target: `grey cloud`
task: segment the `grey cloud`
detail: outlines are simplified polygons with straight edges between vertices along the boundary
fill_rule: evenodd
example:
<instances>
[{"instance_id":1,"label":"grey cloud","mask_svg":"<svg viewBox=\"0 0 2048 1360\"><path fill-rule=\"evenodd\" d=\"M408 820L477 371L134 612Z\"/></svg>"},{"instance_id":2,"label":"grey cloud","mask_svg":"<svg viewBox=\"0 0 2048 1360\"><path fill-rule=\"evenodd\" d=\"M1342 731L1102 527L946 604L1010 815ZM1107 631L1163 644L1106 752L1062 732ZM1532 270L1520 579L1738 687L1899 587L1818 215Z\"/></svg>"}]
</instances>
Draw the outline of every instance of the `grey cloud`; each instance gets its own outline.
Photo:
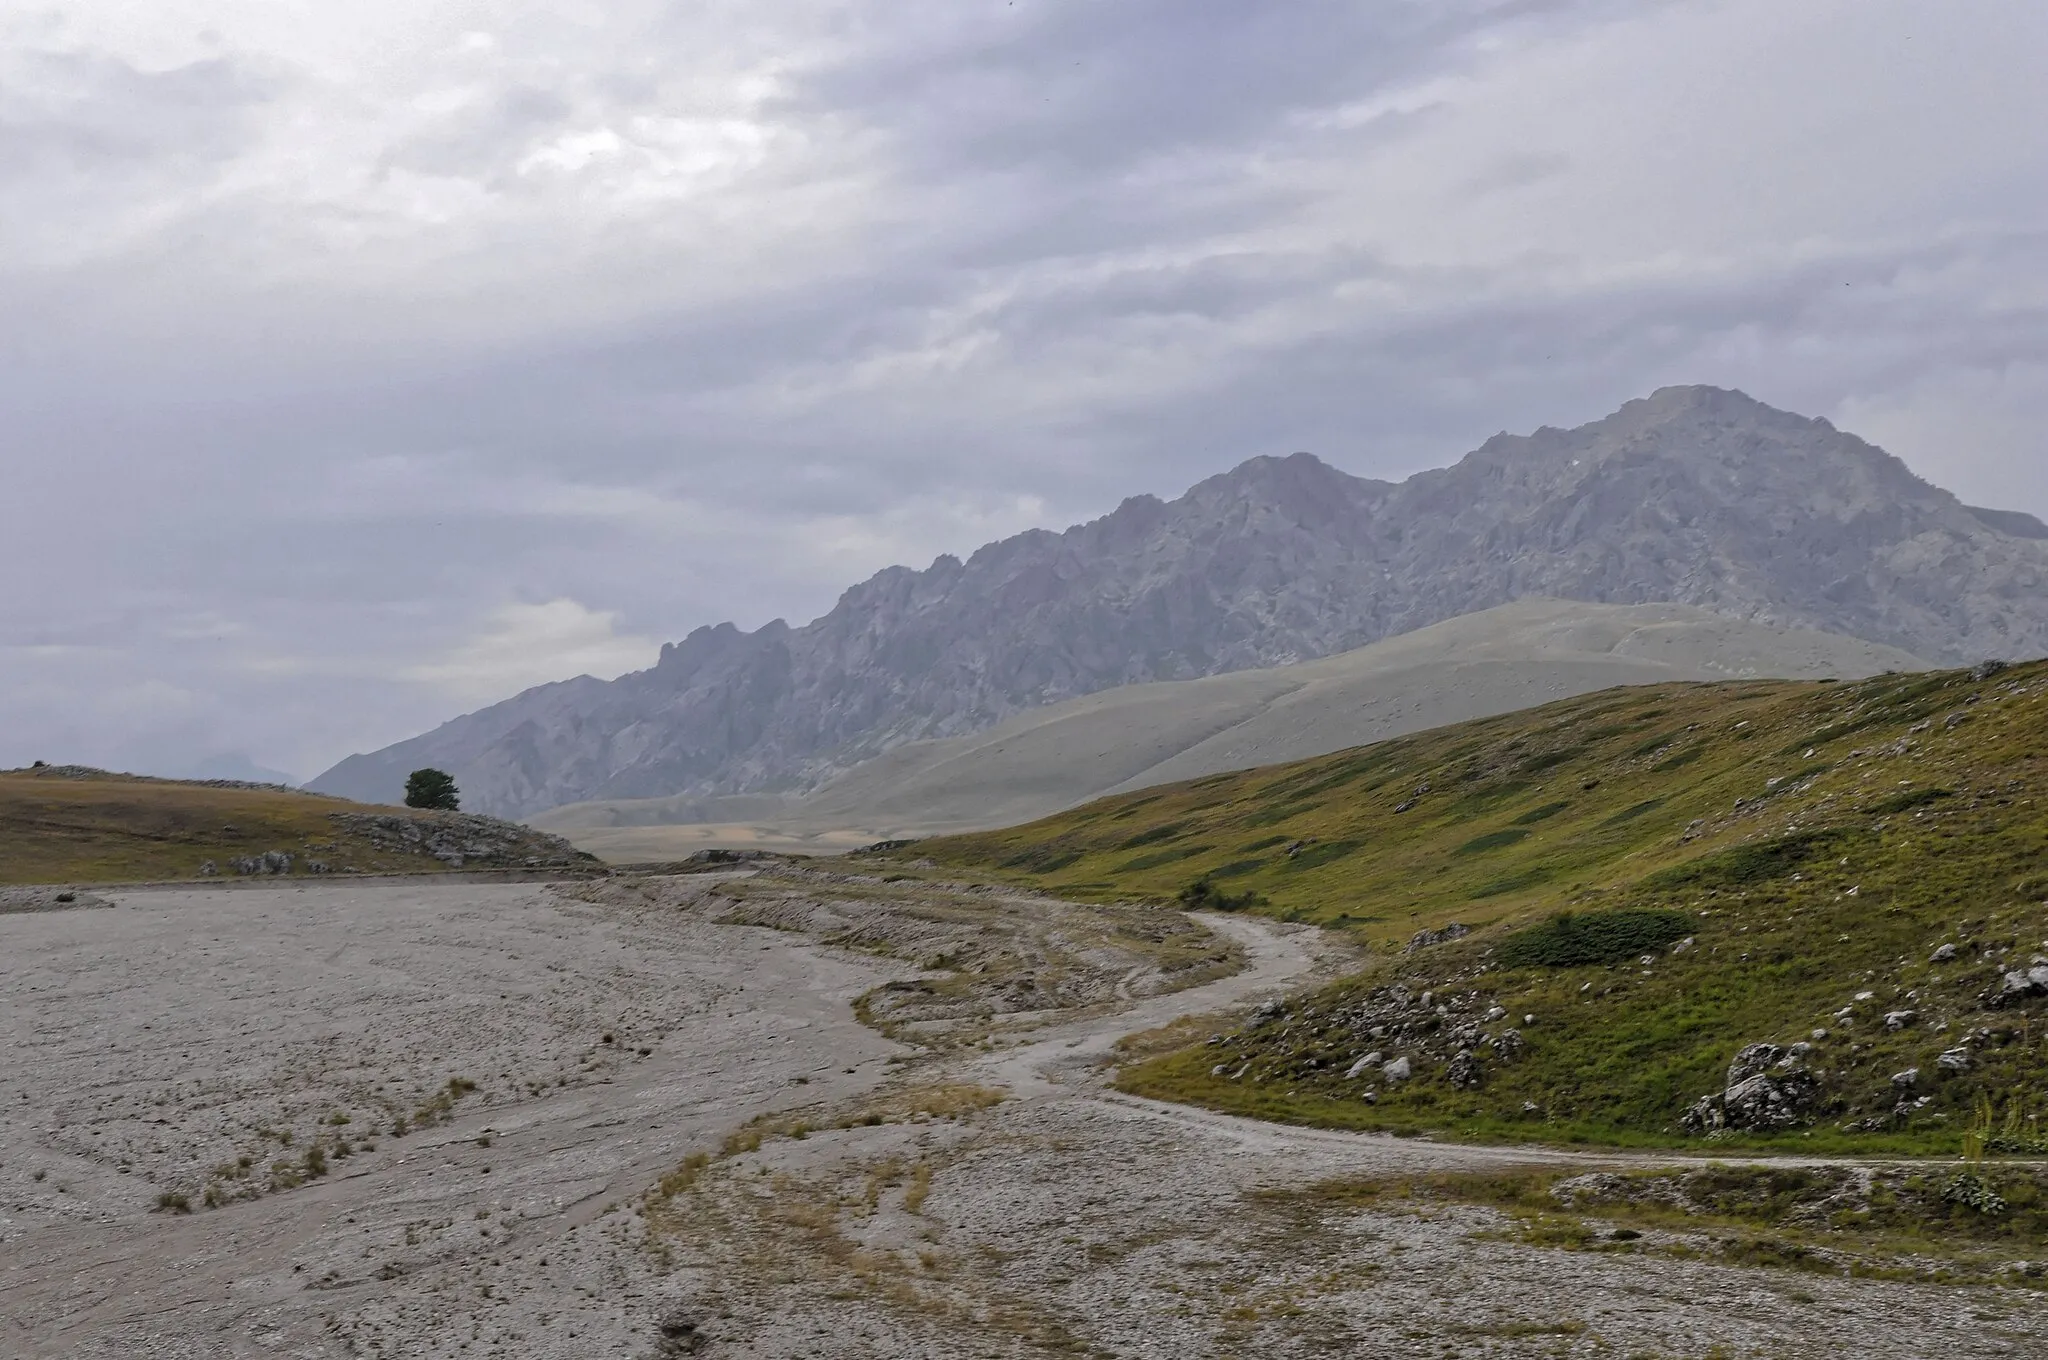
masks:
<instances>
[{"instance_id":1,"label":"grey cloud","mask_svg":"<svg viewBox=\"0 0 2048 1360\"><path fill-rule=\"evenodd\" d=\"M1246 5L1228 0L1140 0L1114 5L1057 0L1016 5L951 29L936 41L915 32L848 65L820 72L801 92L813 106L853 110L904 135L908 148L935 171L965 167L977 174L1020 165L1062 175L1098 176L1140 159L1187 151L1206 156L1272 130L1295 114L1360 97L1389 80L1412 79L1474 33L1514 18L1600 13L1602 6L1565 0L1513 4L1432 0L1309 0L1287 5Z\"/></svg>"},{"instance_id":2,"label":"grey cloud","mask_svg":"<svg viewBox=\"0 0 2048 1360\"><path fill-rule=\"evenodd\" d=\"M483 102L443 117L434 128L405 139L384 156L384 168L476 179L502 186L515 163L549 133L558 132L568 124L575 106L560 92L531 85L518 85L496 92Z\"/></svg>"},{"instance_id":3,"label":"grey cloud","mask_svg":"<svg viewBox=\"0 0 2048 1360\"><path fill-rule=\"evenodd\" d=\"M22 53L11 88L0 90L0 177L55 170L79 174L101 174L172 162L222 159L245 145L254 130L251 114L276 94L277 82L227 58L211 58L163 70L148 70L103 54L51 51Z\"/></svg>"}]
</instances>

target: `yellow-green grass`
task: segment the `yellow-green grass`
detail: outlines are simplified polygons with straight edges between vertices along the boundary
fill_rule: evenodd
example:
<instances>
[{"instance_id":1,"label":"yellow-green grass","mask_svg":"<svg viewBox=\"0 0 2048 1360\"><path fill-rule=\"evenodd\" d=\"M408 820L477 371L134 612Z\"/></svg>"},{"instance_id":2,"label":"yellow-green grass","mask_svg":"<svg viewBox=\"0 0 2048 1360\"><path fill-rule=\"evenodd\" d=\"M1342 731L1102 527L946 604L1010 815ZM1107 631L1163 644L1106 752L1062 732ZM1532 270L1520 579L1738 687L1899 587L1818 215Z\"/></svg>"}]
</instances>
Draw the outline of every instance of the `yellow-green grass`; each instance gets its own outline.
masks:
<instances>
[{"instance_id":1,"label":"yellow-green grass","mask_svg":"<svg viewBox=\"0 0 2048 1360\"><path fill-rule=\"evenodd\" d=\"M0 884L137 882L199 878L203 862L213 860L220 875L231 878L230 860L275 851L293 856L293 873L305 873L311 860L364 873L440 871L448 866L428 856L398 848L379 848L366 836L336 820L337 815L404 816L428 821L445 814L367 805L282 790L230 788L114 774L71 775L27 770L0 772ZM533 855L561 854L560 844L522 829Z\"/></svg>"},{"instance_id":2,"label":"yellow-green grass","mask_svg":"<svg viewBox=\"0 0 2048 1360\"><path fill-rule=\"evenodd\" d=\"M1071 896L1173 900L1201 880L1263 912L1352 930L1380 953L1365 973L1294 1004L1286 1017L1126 1071L1128 1089L1265 1117L1347 1127L1614 1143L1681 1143L1684 1107L1723 1085L1730 1058L1749 1042L1813 1042L1825 1098L1799 1129L1734 1137L1731 1145L1904 1152L1952 1150L1980 1093L2004 1108L2048 1114L2040 998L1989 1011L1980 998L2004 970L2048 946L2048 662L1999 671L1893 675L1851 684L1761 682L1616 690L1285 766L1229 774L1101 801L1021 828L924 842L898 853L1014 876ZM1523 1045L1511 1062L1483 1050L1479 1085L1452 1085L1441 1054L1418 1048L1415 1079L1400 1085L1342 1075L1377 1044L1361 1021L1397 987L1448 994L1470 1009L1504 1008ZM1616 909L1683 912L1692 945L1609 962L1504 967L1494 955L1508 936L1567 911L1594 914ZM1474 930L1463 939L1401 953L1413 933L1457 922ZM1913 1066L1924 1074L1909 1094L1928 1103L1895 1118L1893 1075ZM1980 1029L1967 1071L1941 1072L1934 1059ZM1911 1009L1916 1021L1888 1031L1882 1013ZM1929 962L1943 942L1959 947L1955 961Z\"/></svg>"}]
</instances>

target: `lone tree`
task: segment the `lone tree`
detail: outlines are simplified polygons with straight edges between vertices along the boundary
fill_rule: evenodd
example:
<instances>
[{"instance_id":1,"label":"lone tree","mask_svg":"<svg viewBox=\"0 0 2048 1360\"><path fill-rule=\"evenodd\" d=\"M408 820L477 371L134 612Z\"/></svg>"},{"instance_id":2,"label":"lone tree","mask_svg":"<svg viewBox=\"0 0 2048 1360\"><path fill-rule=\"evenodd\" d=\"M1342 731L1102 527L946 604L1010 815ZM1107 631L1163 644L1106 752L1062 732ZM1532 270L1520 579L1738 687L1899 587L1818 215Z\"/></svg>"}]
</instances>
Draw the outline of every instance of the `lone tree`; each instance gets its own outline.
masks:
<instances>
[{"instance_id":1,"label":"lone tree","mask_svg":"<svg viewBox=\"0 0 2048 1360\"><path fill-rule=\"evenodd\" d=\"M432 768L422 768L411 773L406 783L405 802L408 807L454 811L459 809L459 792L453 777L444 771Z\"/></svg>"}]
</instances>

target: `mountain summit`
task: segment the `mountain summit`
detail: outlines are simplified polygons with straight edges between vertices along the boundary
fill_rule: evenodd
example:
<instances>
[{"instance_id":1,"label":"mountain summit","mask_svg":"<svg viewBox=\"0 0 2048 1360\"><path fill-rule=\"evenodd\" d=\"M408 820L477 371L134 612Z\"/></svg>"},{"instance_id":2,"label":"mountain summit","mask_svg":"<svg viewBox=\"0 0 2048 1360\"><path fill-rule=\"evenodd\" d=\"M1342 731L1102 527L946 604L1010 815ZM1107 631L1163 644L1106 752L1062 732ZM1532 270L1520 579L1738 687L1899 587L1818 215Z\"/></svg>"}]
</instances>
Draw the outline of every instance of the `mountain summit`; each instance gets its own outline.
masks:
<instances>
[{"instance_id":1,"label":"mountain summit","mask_svg":"<svg viewBox=\"0 0 2048 1360\"><path fill-rule=\"evenodd\" d=\"M665 646L655 667L605 683L587 677L534 689L397 745L343 761L308 787L363 799L395 801L407 770L429 764L455 773L468 806L512 817L579 800L804 788L902 741L975 732L1025 708L1139 681L1188 678L1323 656L1513 600L1540 595L1606 603L1681 602L1761 621L1826 629L1945 660L2048 654L2048 529L2030 515L1974 509L1915 476L1897 458L1828 424L1711 387L1668 387L1579 429L1496 436L1454 465L1395 484L1351 477L1307 454L1255 458L1167 503L1144 495L1067 532L1030 531L918 571L894 566L847 591L829 613L798 629L778 620L748 634L724 623Z\"/></svg>"}]
</instances>

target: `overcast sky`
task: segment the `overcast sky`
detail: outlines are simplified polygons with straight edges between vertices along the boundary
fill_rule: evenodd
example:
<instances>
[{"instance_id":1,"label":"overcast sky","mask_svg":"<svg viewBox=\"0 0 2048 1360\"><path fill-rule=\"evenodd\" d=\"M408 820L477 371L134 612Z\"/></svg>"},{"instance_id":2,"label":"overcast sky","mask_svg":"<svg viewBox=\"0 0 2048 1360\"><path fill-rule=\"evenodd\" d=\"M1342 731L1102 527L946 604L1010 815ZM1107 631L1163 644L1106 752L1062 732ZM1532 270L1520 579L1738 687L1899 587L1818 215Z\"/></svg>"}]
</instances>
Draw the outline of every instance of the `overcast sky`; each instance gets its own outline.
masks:
<instances>
[{"instance_id":1,"label":"overcast sky","mask_svg":"<svg viewBox=\"0 0 2048 1360\"><path fill-rule=\"evenodd\" d=\"M1973 502L2048 512L2048 11L2039 0L953 0L450 3L445 0L0 0L0 766L42 757L172 772L231 753L301 776L542 680L629 670L699 623L810 619L872 570L1102 513L1133 492L1169 494L1253 455L1307 449L1355 473L1394 477L1450 461L1495 431L1581 423L1668 381L1726 384L1865 434Z\"/></svg>"}]
</instances>

